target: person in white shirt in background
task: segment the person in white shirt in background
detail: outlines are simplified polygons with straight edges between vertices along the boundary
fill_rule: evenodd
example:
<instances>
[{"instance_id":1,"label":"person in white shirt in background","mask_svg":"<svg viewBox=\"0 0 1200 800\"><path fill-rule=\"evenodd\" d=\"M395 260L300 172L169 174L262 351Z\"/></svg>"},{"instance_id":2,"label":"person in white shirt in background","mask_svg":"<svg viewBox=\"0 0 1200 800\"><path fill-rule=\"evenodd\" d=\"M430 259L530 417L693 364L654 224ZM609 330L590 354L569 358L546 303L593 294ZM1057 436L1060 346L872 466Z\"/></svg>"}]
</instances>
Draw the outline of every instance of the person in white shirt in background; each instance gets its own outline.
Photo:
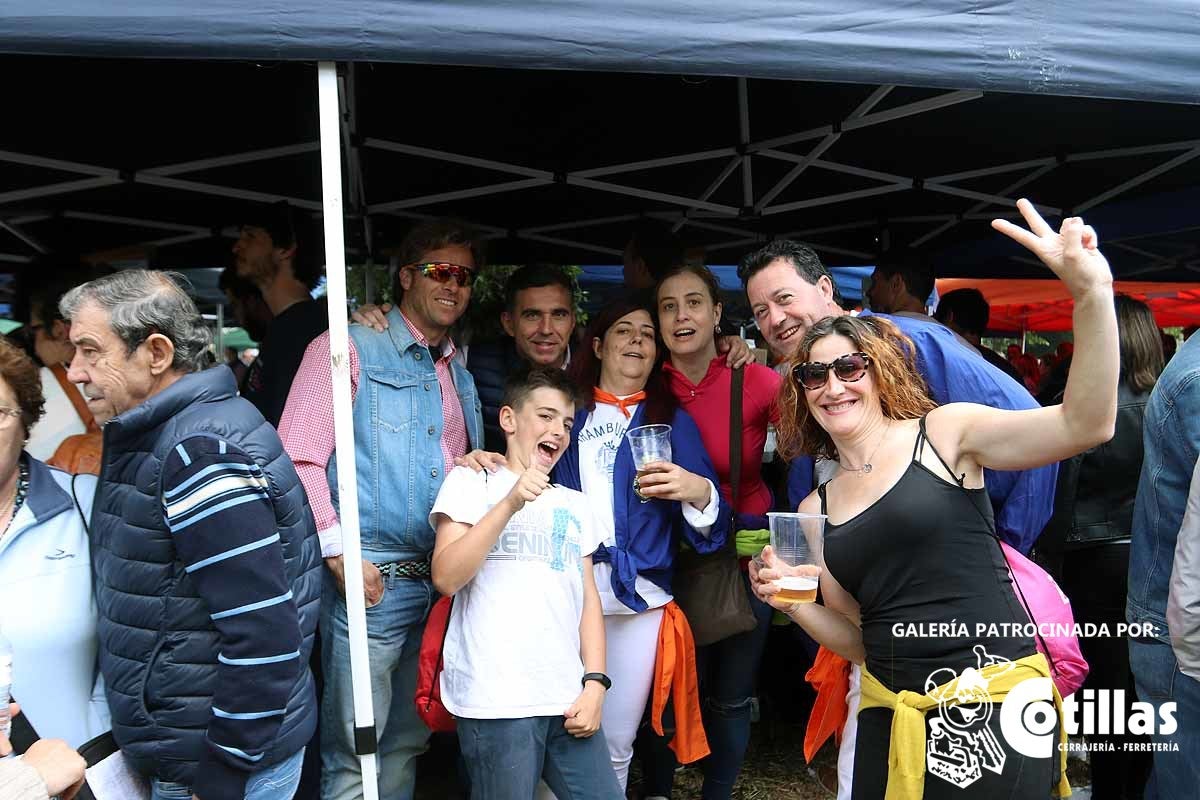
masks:
<instances>
[{"instance_id":1,"label":"person in white shirt in background","mask_svg":"<svg viewBox=\"0 0 1200 800\"><path fill-rule=\"evenodd\" d=\"M57 303L68 290L96 276L81 266L68 268L47 264L52 277L28 290L28 315L25 330L37 360L41 362L40 375L45 406L45 413L39 425L31 433L25 448L30 455L42 461L49 461L61 443L68 437L85 433L96 426L77 387L66 379L66 367L74 357L75 349L69 338L70 322L62 318Z\"/></svg>"}]
</instances>

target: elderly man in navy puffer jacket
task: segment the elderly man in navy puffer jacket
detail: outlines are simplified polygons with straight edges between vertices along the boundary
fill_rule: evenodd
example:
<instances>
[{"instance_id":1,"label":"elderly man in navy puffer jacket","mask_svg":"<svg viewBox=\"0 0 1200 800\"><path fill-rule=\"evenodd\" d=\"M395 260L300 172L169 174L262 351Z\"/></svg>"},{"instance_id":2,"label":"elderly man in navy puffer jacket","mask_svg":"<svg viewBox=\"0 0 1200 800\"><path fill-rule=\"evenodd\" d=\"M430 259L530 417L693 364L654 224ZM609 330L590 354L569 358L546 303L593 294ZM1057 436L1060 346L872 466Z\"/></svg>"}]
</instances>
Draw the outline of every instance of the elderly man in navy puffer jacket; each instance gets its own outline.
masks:
<instances>
[{"instance_id":1,"label":"elderly man in navy puffer jacket","mask_svg":"<svg viewBox=\"0 0 1200 800\"><path fill-rule=\"evenodd\" d=\"M193 302L171 275L127 270L77 287L60 301L76 349L68 377L79 384L97 421L104 426L103 467L92 516L91 539L99 620L100 658L116 740L129 763L151 780L152 799L289 800L296 790L304 748L316 726L317 707L309 661L320 596L320 552L313 517L294 469L275 432L251 404L237 397L232 372L210 367L209 334Z\"/></svg>"}]
</instances>

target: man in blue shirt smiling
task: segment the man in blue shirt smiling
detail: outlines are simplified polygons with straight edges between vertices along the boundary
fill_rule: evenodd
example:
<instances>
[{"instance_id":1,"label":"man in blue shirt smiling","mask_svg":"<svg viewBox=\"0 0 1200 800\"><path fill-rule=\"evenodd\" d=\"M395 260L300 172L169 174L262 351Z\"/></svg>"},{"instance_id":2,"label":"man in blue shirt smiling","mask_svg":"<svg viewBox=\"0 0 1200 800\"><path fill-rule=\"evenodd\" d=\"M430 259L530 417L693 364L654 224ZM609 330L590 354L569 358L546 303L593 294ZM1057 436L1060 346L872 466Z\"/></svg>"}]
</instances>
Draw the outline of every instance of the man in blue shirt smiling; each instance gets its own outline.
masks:
<instances>
[{"instance_id":1,"label":"man in blue shirt smiling","mask_svg":"<svg viewBox=\"0 0 1200 800\"><path fill-rule=\"evenodd\" d=\"M792 354L810 325L822 318L845 313L834 301L834 280L815 252L808 246L787 240L777 240L743 258L739 271L755 320L772 350L784 356ZM921 287L910 288L899 270L890 285L901 286L909 304L896 304L897 314L882 314L912 339L916 350L917 368L928 384L932 398L939 404L963 401L1016 410L1039 407L1030 393L962 342L951 330L927 316L906 309L923 307L923 300L915 298ZM997 532L1006 542L1027 554L1052 513L1057 465L1031 470L1016 472L985 471L985 481L996 515ZM789 481L789 500L796 504L811 491L811 479L803 479L811 467L798 458Z\"/></svg>"}]
</instances>

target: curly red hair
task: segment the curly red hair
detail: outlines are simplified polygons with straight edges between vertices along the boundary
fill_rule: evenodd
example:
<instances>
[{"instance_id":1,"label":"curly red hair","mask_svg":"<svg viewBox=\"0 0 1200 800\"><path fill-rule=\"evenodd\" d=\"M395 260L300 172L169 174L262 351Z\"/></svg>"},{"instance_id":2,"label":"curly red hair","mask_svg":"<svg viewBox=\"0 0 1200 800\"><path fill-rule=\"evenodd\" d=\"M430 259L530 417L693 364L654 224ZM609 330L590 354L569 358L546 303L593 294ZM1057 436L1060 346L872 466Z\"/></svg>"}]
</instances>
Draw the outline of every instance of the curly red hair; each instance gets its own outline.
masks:
<instances>
[{"instance_id":1,"label":"curly red hair","mask_svg":"<svg viewBox=\"0 0 1200 800\"><path fill-rule=\"evenodd\" d=\"M882 412L886 417L898 420L919 418L937 406L930 398L926 383L916 369L914 344L894 323L876 316L860 317L845 315L826 318L816 323L806 332L795 355L787 363L788 372L780 393L780 420L777 428L779 453L787 460L801 455L837 460L838 454L832 439L811 414L803 393L790 373L794 367L809 360L812 349L817 341L831 335L841 335L852 341L857 349L870 357L869 369L878 391Z\"/></svg>"}]
</instances>

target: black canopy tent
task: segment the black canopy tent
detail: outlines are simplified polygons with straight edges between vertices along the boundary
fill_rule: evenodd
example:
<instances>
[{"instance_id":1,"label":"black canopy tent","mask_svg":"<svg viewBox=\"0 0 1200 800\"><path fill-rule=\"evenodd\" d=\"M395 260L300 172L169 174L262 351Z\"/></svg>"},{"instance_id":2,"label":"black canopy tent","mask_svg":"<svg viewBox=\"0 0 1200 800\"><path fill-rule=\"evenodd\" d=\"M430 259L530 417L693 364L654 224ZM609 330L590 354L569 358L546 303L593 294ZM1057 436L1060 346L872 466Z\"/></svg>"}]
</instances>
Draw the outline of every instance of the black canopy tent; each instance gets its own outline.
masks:
<instances>
[{"instance_id":1,"label":"black canopy tent","mask_svg":"<svg viewBox=\"0 0 1200 800\"><path fill-rule=\"evenodd\" d=\"M450 214L476 222L489 233L497 259L616 263L633 218L650 214L672 221L714 261L730 262L761 238L785 233L812 241L830 263L865 263L887 248L916 248L946 275L1038 275L1039 269L990 234L985 223L1024 192L1053 212L1068 209L1102 221L1118 276L1160 280L1191 279L1197 267L1197 226L1188 211L1200 202L1200 47L1200 9L1188 2L1142 3L1134 16L1119 4L1011 3L842 3L834 14L812 3L545 3L498 9L489 3L339 2L289 4L288 9L248 10L223 1L195 8L180 2L10 2L0 29L0 52L37 55L0 57L16 80L7 92L12 118L0 135L0 258L20 266L41 249L107 251L164 266L227 264L227 237L245 205L281 197L319 213L312 58L352 61L342 74L351 258L386 252L417 216ZM49 58L45 54L114 57L107 59Z\"/></svg>"},{"instance_id":2,"label":"black canopy tent","mask_svg":"<svg viewBox=\"0 0 1200 800\"><path fill-rule=\"evenodd\" d=\"M1011 250L979 243L986 219L1009 210L1018 193L1030 193L1050 215L1071 210L1100 216L1117 200L1171 212L1141 215L1115 264L1121 276L1172 280L1198 272L1196 222L1177 203L1194 203L1200 175L1200 8L1189 0L1080 4L1048 0L817 3L812 0L529 2L520 5L402 0L301 0L270 9L212 0L201 5L177 0L5 0L0 16L0 63L13 78L0 147L0 259L19 265L56 246L146 254L169 267L228 256L210 248L240 217L243 205L281 199L324 216L331 305L344 303L343 221L358 255L382 251L413 218L450 213L481 224L506 260L616 261L630 221L643 214L670 219L719 258L734 256L770 234L808 238L832 261L862 261L884 248L915 248L940 262L944 274L1014 274L1030 267ZM344 317L333 313L331 323L339 461L354 464ZM353 473L339 477L348 587L361 586ZM354 682L365 690L365 625L361 591L349 590ZM368 691L355 698L358 725L373 726Z\"/></svg>"}]
</instances>

